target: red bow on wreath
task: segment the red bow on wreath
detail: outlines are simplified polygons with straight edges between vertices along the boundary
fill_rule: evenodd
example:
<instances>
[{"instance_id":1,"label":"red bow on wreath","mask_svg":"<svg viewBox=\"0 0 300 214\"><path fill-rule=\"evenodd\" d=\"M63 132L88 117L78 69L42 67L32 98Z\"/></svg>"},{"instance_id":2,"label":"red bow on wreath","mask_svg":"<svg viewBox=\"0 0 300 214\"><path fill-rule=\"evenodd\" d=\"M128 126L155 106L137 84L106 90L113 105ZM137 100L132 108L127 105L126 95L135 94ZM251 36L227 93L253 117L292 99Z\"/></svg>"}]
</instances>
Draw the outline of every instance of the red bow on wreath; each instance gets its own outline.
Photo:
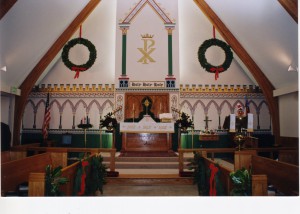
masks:
<instances>
[{"instance_id":1,"label":"red bow on wreath","mask_svg":"<svg viewBox=\"0 0 300 214\"><path fill-rule=\"evenodd\" d=\"M224 70L224 68L223 67L219 68L217 67L213 67L209 69L211 70L210 71L214 72L215 74L215 79L216 81L219 77L219 72L225 71Z\"/></svg>"},{"instance_id":2,"label":"red bow on wreath","mask_svg":"<svg viewBox=\"0 0 300 214\"><path fill-rule=\"evenodd\" d=\"M75 66L71 68L71 70L76 72L75 77L74 75L74 79L79 78L80 71L83 71L88 70L86 68L82 67L77 67Z\"/></svg>"}]
</instances>

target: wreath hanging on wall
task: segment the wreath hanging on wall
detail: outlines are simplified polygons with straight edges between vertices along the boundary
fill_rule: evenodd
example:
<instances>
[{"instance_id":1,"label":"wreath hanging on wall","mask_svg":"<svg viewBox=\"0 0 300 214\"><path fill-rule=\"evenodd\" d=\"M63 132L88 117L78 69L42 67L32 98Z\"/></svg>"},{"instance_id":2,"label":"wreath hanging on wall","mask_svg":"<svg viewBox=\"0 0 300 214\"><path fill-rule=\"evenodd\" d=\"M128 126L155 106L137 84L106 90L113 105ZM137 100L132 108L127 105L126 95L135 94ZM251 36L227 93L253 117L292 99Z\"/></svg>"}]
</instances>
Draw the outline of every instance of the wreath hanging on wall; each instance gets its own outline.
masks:
<instances>
[{"instance_id":1,"label":"wreath hanging on wall","mask_svg":"<svg viewBox=\"0 0 300 214\"><path fill-rule=\"evenodd\" d=\"M199 47L198 52L198 59L201 65L206 71L211 73L215 73L215 80L217 80L219 76L219 73L226 71L230 66L233 58L233 54L229 45L222 41L214 38L213 38L203 42L201 46ZM212 47L210 46L217 46L224 50L225 54L225 59L223 63L223 64L216 66L210 64L207 60L205 56L205 54L208 48Z\"/></svg>"},{"instance_id":2,"label":"wreath hanging on wall","mask_svg":"<svg viewBox=\"0 0 300 214\"><path fill-rule=\"evenodd\" d=\"M89 69L93 65L96 60L97 56L97 52L95 47L89 40L79 37L81 38L76 38L71 40L63 47L62 56L62 61L64 62L65 66L69 68L71 70L76 72L74 79L79 77L79 72L83 72ZM83 45L87 47L90 53L89 55L89 59L85 64L77 65L73 63L69 60L69 53L70 49L76 45L79 44Z\"/></svg>"}]
</instances>

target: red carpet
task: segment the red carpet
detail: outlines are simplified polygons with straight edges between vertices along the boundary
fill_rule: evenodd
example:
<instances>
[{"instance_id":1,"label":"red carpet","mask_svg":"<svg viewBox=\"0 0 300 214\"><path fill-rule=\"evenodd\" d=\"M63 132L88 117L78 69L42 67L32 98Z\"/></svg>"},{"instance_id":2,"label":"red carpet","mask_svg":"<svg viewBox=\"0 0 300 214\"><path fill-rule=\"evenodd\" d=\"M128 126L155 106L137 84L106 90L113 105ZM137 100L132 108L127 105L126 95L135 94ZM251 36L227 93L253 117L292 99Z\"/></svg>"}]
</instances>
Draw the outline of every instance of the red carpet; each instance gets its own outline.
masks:
<instances>
[{"instance_id":1,"label":"red carpet","mask_svg":"<svg viewBox=\"0 0 300 214\"><path fill-rule=\"evenodd\" d=\"M118 156L121 157L177 157L177 154L176 153L172 151L173 152L120 152L122 153Z\"/></svg>"}]
</instances>

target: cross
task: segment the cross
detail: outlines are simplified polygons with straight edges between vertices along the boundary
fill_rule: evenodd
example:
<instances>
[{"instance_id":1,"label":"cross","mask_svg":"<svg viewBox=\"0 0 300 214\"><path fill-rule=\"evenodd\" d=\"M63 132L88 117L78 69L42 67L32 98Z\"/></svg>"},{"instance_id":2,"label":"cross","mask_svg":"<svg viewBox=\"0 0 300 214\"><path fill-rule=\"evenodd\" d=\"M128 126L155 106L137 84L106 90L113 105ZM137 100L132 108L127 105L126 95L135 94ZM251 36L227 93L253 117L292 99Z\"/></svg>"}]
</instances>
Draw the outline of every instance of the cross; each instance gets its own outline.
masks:
<instances>
[{"instance_id":1,"label":"cross","mask_svg":"<svg viewBox=\"0 0 300 214\"><path fill-rule=\"evenodd\" d=\"M212 121L213 120L209 120L207 114L205 117L205 121L204 119L205 123L205 129L208 129L208 122Z\"/></svg>"}]
</instances>

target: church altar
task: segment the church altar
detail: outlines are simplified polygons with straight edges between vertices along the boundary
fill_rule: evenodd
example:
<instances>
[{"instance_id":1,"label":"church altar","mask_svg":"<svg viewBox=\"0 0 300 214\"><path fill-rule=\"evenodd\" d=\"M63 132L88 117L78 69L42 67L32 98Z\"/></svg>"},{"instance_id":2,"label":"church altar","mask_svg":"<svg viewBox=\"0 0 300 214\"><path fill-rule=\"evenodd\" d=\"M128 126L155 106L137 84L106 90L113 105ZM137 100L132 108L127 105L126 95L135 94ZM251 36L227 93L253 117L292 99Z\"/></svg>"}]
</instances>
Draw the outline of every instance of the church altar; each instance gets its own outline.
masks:
<instances>
[{"instance_id":1,"label":"church altar","mask_svg":"<svg viewBox=\"0 0 300 214\"><path fill-rule=\"evenodd\" d=\"M148 115L144 115L143 119L139 123L127 122L120 122L120 131L122 134L122 151L167 151L171 150L172 144L171 137L171 133L174 133L174 123L157 123Z\"/></svg>"}]
</instances>

